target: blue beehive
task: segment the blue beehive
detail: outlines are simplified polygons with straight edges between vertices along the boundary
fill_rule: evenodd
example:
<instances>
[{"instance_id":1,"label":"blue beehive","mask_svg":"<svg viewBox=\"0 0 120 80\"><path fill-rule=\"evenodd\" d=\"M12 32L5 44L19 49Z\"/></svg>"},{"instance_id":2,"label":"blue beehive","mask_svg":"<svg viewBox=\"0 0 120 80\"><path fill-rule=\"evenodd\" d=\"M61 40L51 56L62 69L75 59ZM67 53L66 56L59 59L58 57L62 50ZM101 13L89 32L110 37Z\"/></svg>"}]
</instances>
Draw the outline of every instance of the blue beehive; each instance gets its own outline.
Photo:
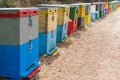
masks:
<instances>
[{"instance_id":1,"label":"blue beehive","mask_svg":"<svg viewBox=\"0 0 120 80\"><path fill-rule=\"evenodd\" d=\"M107 9L103 10L103 16L106 16L107 14L107 10L105 10Z\"/></svg>"},{"instance_id":2,"label":"blue beehive","mask_svg":"<svg viewBox=\"0 0 120 80\"><path fill-rule=\"evenodd\" d=\"M57 33L55 29L54 31L53 31L46 33L39 33L39 43L40 41L39 46L40 46L39 49L40 56L43 55L47 54L50 55L58 49L58 47L56 47L56 33Z\"/></svg>"},{"instance_id":3,"label":"blue beehive","mask_svg":"<svg viewBox=\"0 0 120 80\"><path fill-rule=\"evenodd\" d=\"M99 13L100 11L100 3L96 2L94 3L96 6L96 19L99 19L100 17Z\"/></svg>"},{"instance_id":4,"label":"blue beehive","mask_svg":"<svg viewBox=\"0 0 120 80\"><path fill-rule=\"evenodd\" d=\"M58 48L56 42L57 27L57 8L55 8L49 7L51 8L47 7L39 7L39 12L40 10L39 15L39 50L40 56L43 55L50 55L54 53L56 51L57 51Z\"/></svg>"},{"instance_id":5,"label":"blue beehive","mask_svg":"<svg viewBox=\"0 0 120 80\"><path fill-rule=\"evenodd\" d=\"M58 25L57 28L57 35L60 35L58 36L57 37L57 42L65 42L67 38L68 25L69 24L64 24L66 25Z\"/></svg>"},{"instance_id":6,"label":"blue beehive","mask_svg":"<svg viewBox=\"0 0 120 80\"><path fill-rule=\"evenodd\" d=\"M96 11L95 15L95 19L98 20L100 18L99 11Z\"/></svg>"},{"instance_id":7,"label":"blue beehive","mask_svg":"<svg viewBox=\"0 0 120 80\"><path fill-rule=\"evenodd\" d=\"M65 42L67 40L68 36L67 37L68 27L69 11L69 6L61 5L56 5L54 6L58 8L58 16L59 14L58 18L57 23L58 21L57 26L57 42Z\"/></svg>"},{"instance_id":8,"label":"blue beehive","mask_svg":"<svg viewBox=\"0 0 120 80\"><path fill-rule=\"evenodd\" d=\"M95 4L91 4L91 20L94 21L96 20L96 16L97 12L96 14L96 8Z\"/></svg>"},{"instance_id":9,"label":"blue beehive","mask_svg":"<svg viewBox=\"0 0 120 80\"><path fill-rule=\"evenodd\" d=\"M95 16L95 20L98 20L100 17L100 3L96 2L93 2L91 6L91 14L92 12L91 17L93 17L92 20L94 20L94 16ZM92 8L93 8L93 9L92 10Z\"/></svg>"},{"instance_id":10,"label":"blue beehive","mask_svg":"<svg viewBox=\"0 0 120 80\"><path fill-rule=\"evenodd\" d=\"M10 79L11 80L21 80L21 78L25 78L32 72L40 65L38 51L38 23L35 22L38 22L38 10L35 8L3 8L1 9L0 10L0 77L6 77Z\"/></svg>"},{"instance_id":11,"label":"blue beehive","mask_svg":"<svg viewBox=\"0 0 120 80\"><path fill-rule=\"evenodd\" d=\"M91 19L92 21L96 20L96 13L91 13Z\"/></svg>"},{"instance_id":12,"label":"blue beehive","mask_svg":"<svg viewBox=\"0 0 120 80\"><path fill-rule=\"evenodd\" d=\"M97 15L96 16L97 20L98 19L103 17L103 12L104 2L94 2L94 3L96 6L96 11L100 13Z\"/></svg>"}]
</instances>

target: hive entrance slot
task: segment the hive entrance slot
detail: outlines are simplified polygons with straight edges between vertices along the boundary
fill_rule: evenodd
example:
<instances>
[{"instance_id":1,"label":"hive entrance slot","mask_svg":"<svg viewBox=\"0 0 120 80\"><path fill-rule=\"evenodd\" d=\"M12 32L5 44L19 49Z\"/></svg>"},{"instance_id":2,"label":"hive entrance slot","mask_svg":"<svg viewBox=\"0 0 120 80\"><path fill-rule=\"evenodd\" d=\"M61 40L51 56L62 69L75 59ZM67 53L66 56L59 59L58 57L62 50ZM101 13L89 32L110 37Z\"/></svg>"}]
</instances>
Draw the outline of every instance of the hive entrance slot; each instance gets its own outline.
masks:
<instances>
[{"instance_id":1,"label":"hive entrance slot","mask_svg":"<svg viewBox=\"0 0 120 80\"><path fill-rule=\"evenodd\" d=\"M49 50L49 52L53 52L51 51L54 50L54 48L53 48Z\"/></svg>"},{"instance_id":2,"label":"hive entrance slot","mask_svg":"<svg viewBox=\"0 0 120 80\"><path fill-rule=\"evenodd\" d=\"M33 13L37 13L37 11L33 11Z\"/></svg>"},{"instance_id":3,"label":"hive entrance slot","mask_svg":"<svg viewBox=\"0 0 120 80\"><path fill-rule=\"evenodd\" d=\"M28 71L36 65L34 63L25 70Z\"/></svg>"},{"instance_id":4,"label":"hive entrance slot","mask_svg":"<svg viewBox=\"0 0 120 80\"><path fill-rule=\"evenodd\" d=\"M0 76L0 80L10 80L10 78L4 77L5 78L1 77Z\"/></svg>"},{"instance_id":5,"label":"hive entrance slot","mask_svg":"<svg viewBox=\"0 0 120 80\"><path fill-rule=\"evenodd\" d=\"M23 14L27 14L27 12L23 12Z\"/></svg>"}]
</instances>

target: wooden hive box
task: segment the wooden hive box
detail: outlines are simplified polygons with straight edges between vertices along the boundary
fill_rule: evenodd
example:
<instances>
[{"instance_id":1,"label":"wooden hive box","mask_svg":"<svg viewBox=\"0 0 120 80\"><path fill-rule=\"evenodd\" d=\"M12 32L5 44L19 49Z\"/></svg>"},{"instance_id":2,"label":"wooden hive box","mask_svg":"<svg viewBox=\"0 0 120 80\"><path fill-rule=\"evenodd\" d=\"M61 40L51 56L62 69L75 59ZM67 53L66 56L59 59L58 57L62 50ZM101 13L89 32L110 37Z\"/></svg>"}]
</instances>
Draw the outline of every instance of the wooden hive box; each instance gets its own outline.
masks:
<instances>
[{"instance_id":1,"label":"wooden hive box","mask_svg":"<svg viewBox=\"0 0 120 80\"><path fill-rule=\"evenodd\" d=\"M80 5L78 9L78 17L85 17L85 6L81 5Z\"/></svg>"},{"instance_id":2,"label":"wooden hive box","mask_svg":"<svg viewBox=\"0 0 120 80\"><path fill-rule=\"evenodd\" d=\"M57 8L49 7L51 8L47 7L40 7L39 10L40 11L39 14L39 32L47 32L45 33L53 31L57 29Z\"/></svg>"},{"instance_id":3,"label":"wooden hive box","mask_svg":"<svg viewBox=\"0 0 120 80\"><path fill-rule=\"evenodd\" d=\"M61 7L59 8L58 9L58 16L59 14L57 22L58 25L63 25L68 23L69 17L69 8L67 7L63 7L65 8Z\"/></svg>"},{"instance_id":4,"label":"wooden hive box","mask_svg":"<svg viewBox=\"0 0 120 80\"><path fill-rule=\"evenodd\" d=\"M77 20L78 18L78 7L80 7L74 4L73 4L71 5L70 6L69 17L69 21Z\"/></svg>"}]
</instances>

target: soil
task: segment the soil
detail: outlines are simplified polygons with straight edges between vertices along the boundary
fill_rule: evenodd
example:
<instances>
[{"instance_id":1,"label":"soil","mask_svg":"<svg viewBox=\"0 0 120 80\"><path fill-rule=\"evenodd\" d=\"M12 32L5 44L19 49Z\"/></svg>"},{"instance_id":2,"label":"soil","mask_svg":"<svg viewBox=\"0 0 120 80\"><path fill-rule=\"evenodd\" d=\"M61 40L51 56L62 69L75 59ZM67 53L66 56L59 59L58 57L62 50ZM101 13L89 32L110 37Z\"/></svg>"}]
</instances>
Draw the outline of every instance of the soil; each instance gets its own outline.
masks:
<instances>
[{"instance_id":1,"label":"soil","mask_svg":"<svg viewBox=\"0 0 120 80\"><path fill-rule=\"evenodd\" d=\"M120 9L118 9L118 10L114 12L109 14L106 18L98 20L97 22L91 23L91 26L87 27L87 30L85 31L80 31L80 34L79 32L70 37L70 40L72 40L68 43L63 44L65 43L58 44L59 50L59 55L55 56L51 56L42 58L41 60L42 64L41 66L42 68L40 74L40 80L120 80Z\"/></svg>"}]
</instances>

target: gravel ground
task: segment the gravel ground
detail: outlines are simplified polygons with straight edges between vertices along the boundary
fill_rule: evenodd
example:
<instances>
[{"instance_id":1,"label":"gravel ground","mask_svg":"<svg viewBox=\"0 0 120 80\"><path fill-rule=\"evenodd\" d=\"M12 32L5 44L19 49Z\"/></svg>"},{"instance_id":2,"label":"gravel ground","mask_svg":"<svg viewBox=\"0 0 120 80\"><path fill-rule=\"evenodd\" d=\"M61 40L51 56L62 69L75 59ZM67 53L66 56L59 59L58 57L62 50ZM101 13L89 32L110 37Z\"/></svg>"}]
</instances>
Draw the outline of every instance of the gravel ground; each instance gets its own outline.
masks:
<instances>
[{"instance_id":1,"label":"gravel ground","mask_svg":"<svg viewBox=\"0 0 120 80\"><path fill-rule=\"evenodd\" d=\"M111 14L110 14L104 19L102 19L94 23L89 27L88 26L86 31L81 31L81 34L73 34L75 35L70 37L71 41L70 43L66 44L59 44L59 55L55 56L46 57L40 61L42 61L42 68L40 74L40 80L120 80L120 9L119 9Z\"/></svg>"}]
</instances>

